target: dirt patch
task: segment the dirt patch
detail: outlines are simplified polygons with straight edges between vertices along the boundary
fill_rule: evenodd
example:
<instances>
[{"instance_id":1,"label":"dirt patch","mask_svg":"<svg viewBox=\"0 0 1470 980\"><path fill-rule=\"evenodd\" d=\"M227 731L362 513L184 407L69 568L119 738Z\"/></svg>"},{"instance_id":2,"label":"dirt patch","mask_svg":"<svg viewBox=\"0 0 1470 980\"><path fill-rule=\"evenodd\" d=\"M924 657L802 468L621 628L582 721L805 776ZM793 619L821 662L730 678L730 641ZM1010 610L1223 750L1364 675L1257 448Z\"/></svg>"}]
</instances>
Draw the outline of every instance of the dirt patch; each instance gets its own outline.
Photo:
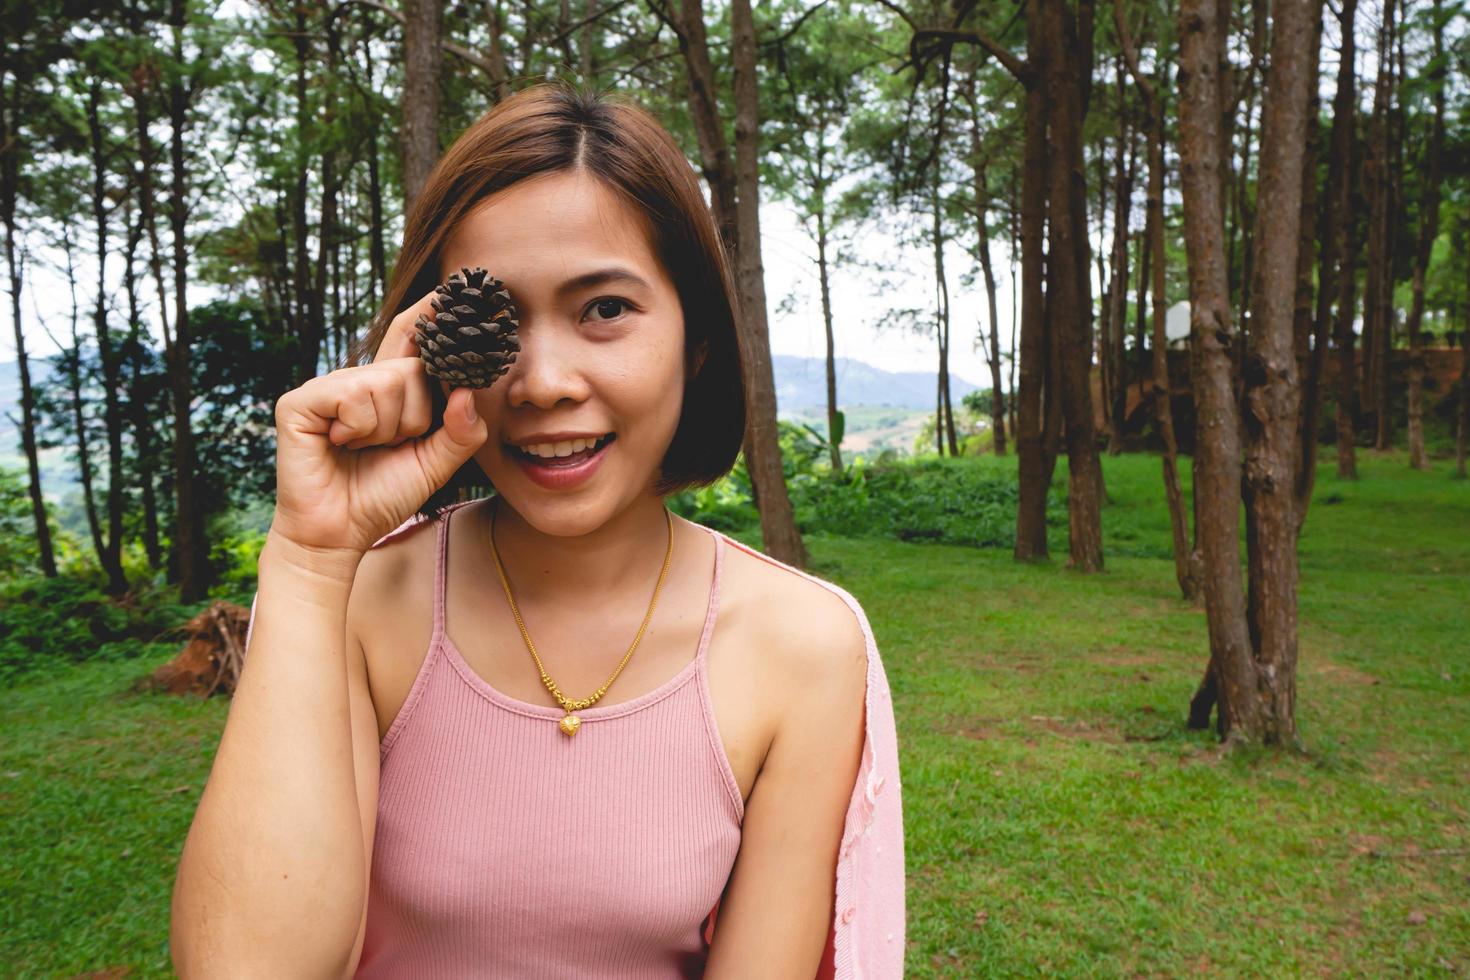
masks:
<instances>
[{"instance_id":1,"label":"dirt patch","mask_svg":"<svg viewBox=\"0 0 1470 980\"><path fill-rule=\"evenodd\" d=\"M1036 727L1065 738L1101 742L1120 742L1124 740L1122 731L1113 722L1098 722L1081 719L1071 719L1059 716L1033 715L1026 719Z\"/></svg>"},{"instance_id":2,"label":"dirt patch","mask_svg":"<svg viewBox=\"0 0 1470 980\"><path fill-rule=\"evenodd\" d=\"M1371 686L1381 684L1381 679L1367 672L1345 665L1314 658L1309 669L1312 674L1348 684Z\"/></svg>"},{"instance_id":3,"label":"dirt patch","mask_svg":"<svg viewBox=\"0 0 1470 980\"><path fill-rule=\"evenodd\" d=\"M989 740L1003 737L999 719L971 719L957 726L952 727L946 730L949 734L977 740Z\"/></svg>"},{"instance_id":4,"label":"dirt patch","mask_svg":"<svg viewBox=\"0 0 1470 980\"><path fill-rule=\"evenodd\" d=\"M1165 658L1156 653L1127 646L1115 646L1091 651L1087 658L1088 662L1098 666L1121 667L1148 667L1160 665L1166 662Z\"/></svg>"}]
</instances>

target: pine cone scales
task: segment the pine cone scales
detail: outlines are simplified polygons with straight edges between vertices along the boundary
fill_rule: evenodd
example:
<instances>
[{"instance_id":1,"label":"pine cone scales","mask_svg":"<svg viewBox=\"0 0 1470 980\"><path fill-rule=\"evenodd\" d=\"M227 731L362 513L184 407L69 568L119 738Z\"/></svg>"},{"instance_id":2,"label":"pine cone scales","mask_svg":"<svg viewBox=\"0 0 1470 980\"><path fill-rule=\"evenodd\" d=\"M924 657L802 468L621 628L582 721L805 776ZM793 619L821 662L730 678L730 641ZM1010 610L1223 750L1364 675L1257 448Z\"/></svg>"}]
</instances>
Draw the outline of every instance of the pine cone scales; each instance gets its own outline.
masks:
<instances>
[{"instance_id":1,"label":"pine cone scales","mask_svg":"<svg viewBox=\"0 0 1470 980\"><path fill-rule=\"evenodd\" d=\"M432 320L421 314L417 320L415 340L428 373L443 380L451 387L488 388L507 370L520 349L518 338L518 311L504 283L488 274L485 269L477 267L456 272L436 288L432 303L436 315Z\"/></svg>"}]
</instances>

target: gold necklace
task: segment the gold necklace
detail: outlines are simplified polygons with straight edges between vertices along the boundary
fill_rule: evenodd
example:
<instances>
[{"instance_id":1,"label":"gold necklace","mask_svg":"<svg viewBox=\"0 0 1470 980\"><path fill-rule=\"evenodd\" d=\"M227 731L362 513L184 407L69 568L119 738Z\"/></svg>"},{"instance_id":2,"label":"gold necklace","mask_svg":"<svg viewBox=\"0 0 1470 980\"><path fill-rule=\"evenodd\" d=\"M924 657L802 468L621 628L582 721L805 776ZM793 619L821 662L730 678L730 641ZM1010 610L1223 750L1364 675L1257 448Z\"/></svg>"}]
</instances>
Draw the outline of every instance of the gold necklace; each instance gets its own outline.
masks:
<instances>
[{"instance_id":1,"label":"gold necklace","mask_svg":"<svg viewBox=\"0 0 1470 980\"><path fill-rule=\"evenodd\" d=\"M650 604L631 646L616 669L605 683L591 696L579 699L567 698L547 673L528 634L510 587L495 545L494 536L495 515L498 508L498 496L491 508L491 524L490 537L492 554L507 598L524 641L534 659L543 683L551 694L567 713L559 722L560 729L569 737L576 734L582 721L574 712L589 707L599 700L619 675L639 643L651 618L671 560L673 541L672 513L664 507L668 525L669 539L664 561Z\"/></svg>"}]
</instances>

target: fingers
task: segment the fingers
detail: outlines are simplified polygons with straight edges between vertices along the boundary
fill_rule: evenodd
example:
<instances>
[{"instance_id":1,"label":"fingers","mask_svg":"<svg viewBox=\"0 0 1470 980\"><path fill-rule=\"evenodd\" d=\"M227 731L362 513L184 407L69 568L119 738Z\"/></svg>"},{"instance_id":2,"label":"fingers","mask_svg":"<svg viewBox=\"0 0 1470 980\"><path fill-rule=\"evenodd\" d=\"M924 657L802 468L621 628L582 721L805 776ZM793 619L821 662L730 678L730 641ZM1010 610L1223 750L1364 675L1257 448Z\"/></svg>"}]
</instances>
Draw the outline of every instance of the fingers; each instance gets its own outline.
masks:
<instances>
[{"instance_id":1,"label":"fingers","mask_svg":"<svg viewBox=\"0 0 1470 980\"><path fill-rule=\"evenodd\" d=\"M486 440L488 433L487 423L474 411L474 393L472 389L460 388L451 391L444 413L444 424L431 435L418 444L420 464L431 484L436 487L444 486L457 471Z\"/></svg>"},{"instance_id":2,"label":"fingers","mask_svg":"<svg viewBox=\"0 0 1470 980\"><path fill-rule=\"evenodd\" d=\"M419 357L419 349L414 339L416 331L415 323L420 315L431 318L436 315L431 301L435 295L435 291L430 291L417 302L393 318L374 357L373 364L392 359Z\"/></svg>"},{"instance_id":3,"label":"fingers","mask_svg":"<svg viewBox=\"0 0 1470 980\"><path fill-rule=\"evenodd\" d=\"M333 445L354 450L383 445L393 445L428 432L432 418L431 392L419 362L394 357L381 363L343 369L312 380L282 398L277 411L278 426L288 417L294 428L325 434ZM283 414L282 409L288 405L296 411Z\"/></svg>"}]
</instances>

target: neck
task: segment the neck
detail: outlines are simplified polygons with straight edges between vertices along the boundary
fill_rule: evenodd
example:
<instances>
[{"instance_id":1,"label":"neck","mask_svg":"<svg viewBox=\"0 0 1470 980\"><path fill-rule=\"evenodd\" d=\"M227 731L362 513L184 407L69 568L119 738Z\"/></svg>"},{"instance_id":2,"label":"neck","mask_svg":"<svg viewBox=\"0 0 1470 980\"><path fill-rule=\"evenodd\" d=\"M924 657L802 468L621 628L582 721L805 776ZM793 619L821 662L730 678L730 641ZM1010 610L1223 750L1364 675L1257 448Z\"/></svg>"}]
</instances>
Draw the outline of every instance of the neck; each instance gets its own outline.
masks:
<instances>
[{"instance_id":1,"label":"neck","mask_svg":"<svg viewBox=\"0 0 1470 980\"><path fill-rule=\"evenodd\" d=\"M482 523L485 549L491 546L491 517L493 508L493 542L518 603L575 599L599 603L621 597L629 587L644 587L644 569L656 576L669 547L670 524L662 498L645 494L602 525L580 536L547 534L529 523L501 497L485 508Z\"/></svg>"}]
</instances>

